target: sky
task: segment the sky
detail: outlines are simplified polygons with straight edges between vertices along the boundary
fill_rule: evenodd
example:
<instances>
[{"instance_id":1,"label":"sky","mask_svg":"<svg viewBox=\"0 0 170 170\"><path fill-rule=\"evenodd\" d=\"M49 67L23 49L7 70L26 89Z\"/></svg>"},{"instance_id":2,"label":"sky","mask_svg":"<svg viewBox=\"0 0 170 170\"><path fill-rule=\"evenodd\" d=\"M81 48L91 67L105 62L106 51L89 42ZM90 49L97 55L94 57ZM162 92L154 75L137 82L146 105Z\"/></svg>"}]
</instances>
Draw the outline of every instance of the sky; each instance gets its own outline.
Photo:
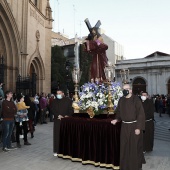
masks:
<instances>
[{"instance_id":1,"label":"sky","mask_svg":"<svg viewBox=\"0 0 170 170\"><path fill-rule=\"evenodd\" d=\"M99 19L102 25L99 27L105 30L105 34L120 44L124 46L124 58L129 59L142 58L157 51L158 51L170 54L170 0L104 0L106 1L100 0L50 0L51 7L53 12L53 31L63 33L69 36L69 38L73 38L76 33L80 37L87 36L89 32L84 21L87 17L93 27Z\"/></svg>"}]
</instances>

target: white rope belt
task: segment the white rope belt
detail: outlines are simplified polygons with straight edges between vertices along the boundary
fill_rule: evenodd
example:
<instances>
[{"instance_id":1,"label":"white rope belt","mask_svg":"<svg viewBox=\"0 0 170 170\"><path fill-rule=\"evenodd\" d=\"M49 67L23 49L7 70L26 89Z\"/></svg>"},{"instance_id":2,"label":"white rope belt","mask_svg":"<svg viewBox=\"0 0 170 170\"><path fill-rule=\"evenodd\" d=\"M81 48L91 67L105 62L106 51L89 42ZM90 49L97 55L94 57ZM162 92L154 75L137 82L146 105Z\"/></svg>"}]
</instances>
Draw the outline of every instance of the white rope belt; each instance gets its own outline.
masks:
<instances>
[{"instance_id":1,"label":"white rope belt","mask_svg":"<svg viewBox=\"0 0 170 170\"><path fill-rule=\"evenodd\" d=\"M145 121L147 122L152 120L154 119L149 119L147 120Z\"/></svg>"},{"instance_id":2,"label":"white rope belt","mask_svg":"<svg viewBox=\"0 0 170 170\"><path fill-rule=\"evenodd\" d=\"M136 119L135 121L125 122L127 121L121 121L124 123L134 123L138 121Z\"/></svg>"}]
</instances>

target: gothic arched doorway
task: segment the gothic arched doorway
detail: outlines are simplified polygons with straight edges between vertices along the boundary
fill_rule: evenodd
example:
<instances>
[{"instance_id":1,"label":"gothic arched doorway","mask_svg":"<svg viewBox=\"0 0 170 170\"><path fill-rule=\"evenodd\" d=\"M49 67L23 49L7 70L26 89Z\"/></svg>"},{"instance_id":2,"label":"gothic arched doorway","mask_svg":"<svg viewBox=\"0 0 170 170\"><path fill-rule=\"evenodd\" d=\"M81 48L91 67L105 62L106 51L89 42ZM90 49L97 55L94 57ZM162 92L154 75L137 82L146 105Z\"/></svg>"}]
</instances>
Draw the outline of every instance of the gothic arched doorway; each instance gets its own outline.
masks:
<instances>
[{"instance_id":1,"label":"gothic arched doorway","mask_svg":"<svg viewBox=\"0 0 170 170\"><path fill-rule=\"evenodd\" d=\"M32 73L35 73L35 69L33 64L31 63L29 76L30 75L31 77Z\"/></svg>"},{"instance_id":2,"label":"gothic arched doorway","mask_svg":"<svg viewBox=\"0 0 170 170\"><path fill-rule=\"evenodd\" d=\"M144 79L142 78L136 78L133 82L133 94L136 94L134 95L139 94L140 94L141 91L146 91L146 83Z\"/></svg>"},{"instance_id":3,"label":"gothic arched doorway","mask_svg":"<svg viewBox=\"0 0 170 170\"><path fill-rule=\"evenodd\" d=\"M4 74L3 79L2 81L6 84L5 86L5 90L8 89L15 91L16 81L17 77L19 73L19 68L20 58L19 58L21 50L21 41L20 36L17 25L7 1L0 1L0 46L0 55L4 57Z\"/></svg>"},{"instance_id":4,"label":"gothic arched doorway","mask_svg":"<svg viewBox=\"0 0 170 170\"><path fill-rule=\"evenodd\" d=\"M36 85L36 91L37 93L41 93L43 88L43 82L45 73L44 69L45 71L43 63L41 59L41 56L37 56L39 57L34 57L31 61L30 59L31 63L29 65L29 69L28 71L31 77L33 78L35 78L31 76L36 76L36 82L34 83L36 83L35 87Z\"/></svg>"}]
</instances>

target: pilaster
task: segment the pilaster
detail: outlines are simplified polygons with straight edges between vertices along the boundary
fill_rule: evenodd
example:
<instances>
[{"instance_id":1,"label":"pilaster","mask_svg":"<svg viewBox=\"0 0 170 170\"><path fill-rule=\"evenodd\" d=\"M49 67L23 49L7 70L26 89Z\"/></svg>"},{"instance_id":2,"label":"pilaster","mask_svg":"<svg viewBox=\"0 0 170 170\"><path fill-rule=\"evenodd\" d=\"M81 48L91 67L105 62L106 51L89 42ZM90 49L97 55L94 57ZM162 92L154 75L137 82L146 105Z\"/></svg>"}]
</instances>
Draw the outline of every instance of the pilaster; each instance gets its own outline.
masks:
<instances>
[{"instance_id":1,"label":"pilaster","mask_svg":"<svg viewBox=\"0 0 170 170\"><path fill-rule=\"evenodd\" d=\"M22 5L22 21L21 36L22 47L21 56L20 68L21 72L20 71L21 76L25 77L26 75L26 71L27 67L26 62L26 58L28 54L27 53L27 28L28 24L27 26L28 22L28 0L23 0L21 1Z\"/></svg>"}]
</instances>

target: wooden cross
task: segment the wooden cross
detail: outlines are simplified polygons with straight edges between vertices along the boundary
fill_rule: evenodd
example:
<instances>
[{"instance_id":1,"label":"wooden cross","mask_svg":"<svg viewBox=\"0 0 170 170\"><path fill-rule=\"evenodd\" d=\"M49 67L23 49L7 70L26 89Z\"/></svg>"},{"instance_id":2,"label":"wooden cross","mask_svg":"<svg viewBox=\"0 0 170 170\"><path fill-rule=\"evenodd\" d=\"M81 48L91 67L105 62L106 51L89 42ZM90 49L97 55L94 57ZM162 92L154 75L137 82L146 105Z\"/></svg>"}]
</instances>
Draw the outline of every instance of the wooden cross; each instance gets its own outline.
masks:
<instances>
[{"instance_id":1,"label":"wooden cross","mask_svg":"<svg viewBox=\"0 0 170 170\"><path fill-rule=\"evenodd\" d=\"M99 19L93 28L90 23L88 18L87 18L83 21L85 22L88 29L90 33L91 37L93 37L92 31L94 27L95 28L97 32L95 32L99 35L100 35L98 31L99 28L101 24L101 22Z\"/></svg>"}]
</instances>

